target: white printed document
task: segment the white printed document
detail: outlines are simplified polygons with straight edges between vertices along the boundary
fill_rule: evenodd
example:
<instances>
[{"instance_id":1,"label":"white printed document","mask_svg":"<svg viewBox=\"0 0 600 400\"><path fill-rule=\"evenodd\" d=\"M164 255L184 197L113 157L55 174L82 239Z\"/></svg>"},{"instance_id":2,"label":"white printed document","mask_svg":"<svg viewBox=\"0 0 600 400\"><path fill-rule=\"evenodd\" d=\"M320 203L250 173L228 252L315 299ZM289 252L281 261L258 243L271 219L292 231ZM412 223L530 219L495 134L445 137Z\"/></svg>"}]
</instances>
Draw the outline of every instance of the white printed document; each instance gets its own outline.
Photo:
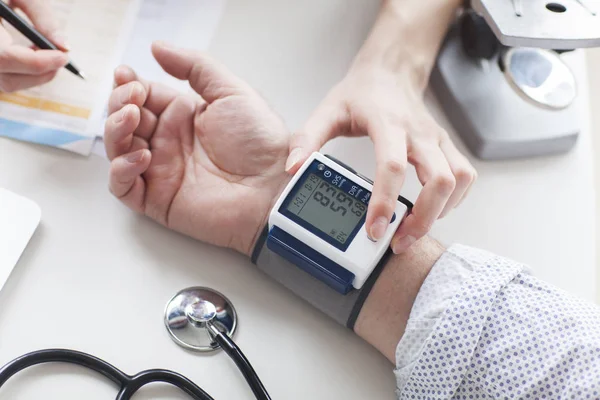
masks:
<instances>
[{"instance_id":1,"label":"white printed document","mask_svg":"<svg viewBox=\"0 0 600 400\"><path fill-rule=\"evenodd\" d=\"M54 81L40 87L11 94L0 92L0 136L57 147L85 155L91 153L96 137L102 137L108 97L112 89L112 79L114 68L120 64L129 64L145 79L157 81L185 90L190 86L167 75L154 60L151 53L151 43L156 40L164 40L182 47L204 50L208 48L212 35L216 28L226 1L224 0L49 0L59 18L71 47L70 57L74 64L84 72L88 79L84 81L63 69ZM28 43L17 31L7 28L24 43Z\"/></svg>"},{"instance_id":2,"label":"white printed document","mask_svg":"<svg viewBox=\"0 0 600 400\"><path fill-rule=\"evenodd\" d=\"M16 93L0 93L0 135L17 139L64 148L82 154L90 154L99 120L102 116L103 106L101 100L102 86L110 73L119 54L124 31L131 25L139 7L139 0L49 0L69 41L71 47L70 58L85 74L88 79L82 80L63 68L55 79L46 85ZM15 37L17 42L28 43L26 39L12 28L7 27Z\"/></svg>"}]
</instances>

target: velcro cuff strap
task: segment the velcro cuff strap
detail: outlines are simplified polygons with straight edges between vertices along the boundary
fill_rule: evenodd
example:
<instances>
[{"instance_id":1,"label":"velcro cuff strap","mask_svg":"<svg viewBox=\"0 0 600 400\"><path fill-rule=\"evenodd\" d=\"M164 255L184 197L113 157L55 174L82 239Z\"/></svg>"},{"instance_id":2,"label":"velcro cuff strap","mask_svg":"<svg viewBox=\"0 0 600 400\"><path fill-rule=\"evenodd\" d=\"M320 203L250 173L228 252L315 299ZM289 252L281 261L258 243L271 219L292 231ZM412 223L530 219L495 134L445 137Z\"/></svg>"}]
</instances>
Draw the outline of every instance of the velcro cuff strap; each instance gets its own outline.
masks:
<instances>
[{"instance_id":1,"label":"velcro cuff strap","mask_svg":"<svg viewBox=\"0 0 600 400\"><path fill-rule=\"evenodd\" d=\"M390 256L392 250L388 249L361 289L357 290L353 288L346 294L341 294L320 280L314 277L289 261L270 250L266 244L268 233L268 228L266 226L257 242L252 257L252 261L263 272L301 298L339 323L353 330L356 321L364 303Z\"/></svg>"}]
</instances>

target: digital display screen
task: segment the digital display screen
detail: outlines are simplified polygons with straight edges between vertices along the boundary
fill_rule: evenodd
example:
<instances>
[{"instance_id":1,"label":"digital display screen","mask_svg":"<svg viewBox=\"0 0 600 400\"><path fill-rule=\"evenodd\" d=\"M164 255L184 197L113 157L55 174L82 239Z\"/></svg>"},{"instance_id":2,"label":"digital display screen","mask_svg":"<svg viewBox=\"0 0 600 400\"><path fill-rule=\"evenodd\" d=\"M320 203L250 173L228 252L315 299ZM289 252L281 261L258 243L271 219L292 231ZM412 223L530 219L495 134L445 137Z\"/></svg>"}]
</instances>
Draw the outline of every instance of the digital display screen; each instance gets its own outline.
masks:
<instances>
[{"instance_id":1,"label":"digital display screen","mask_svg":"<svg viewBox=\"0 0 600 400\"><path fill-rule=\"evenodd\" d=\"M354 236L366 213L370 192L337 174L333 173L322 164L318 164L315 168L309 169L296 184L284 207L289 213L325 234L338 243L337 247L343 250L347 249L347 241Z\"/></svg>"}]
</instances>

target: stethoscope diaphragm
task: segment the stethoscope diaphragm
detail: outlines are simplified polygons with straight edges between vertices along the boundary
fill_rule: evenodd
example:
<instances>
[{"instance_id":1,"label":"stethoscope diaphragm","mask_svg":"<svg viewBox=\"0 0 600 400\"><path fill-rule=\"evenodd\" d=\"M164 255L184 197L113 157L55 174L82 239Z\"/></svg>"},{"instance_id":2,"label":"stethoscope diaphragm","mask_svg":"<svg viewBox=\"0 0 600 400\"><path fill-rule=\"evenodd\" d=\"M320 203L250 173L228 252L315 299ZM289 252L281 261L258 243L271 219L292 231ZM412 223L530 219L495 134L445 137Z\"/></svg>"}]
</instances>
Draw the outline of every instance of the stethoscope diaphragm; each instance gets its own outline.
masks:
<instances>
[{"instance_id":1,"label":"stethoscope diaphragm","mask_svg":"<svg viewBox=\"0 0 600 400\"><path fill-rule=\"evenodd\" d=\"M180 291L169 300L165 309L164 322L167 330L174 342L186 349L201 352L209 352L219 349L219 345L214 339L214 335L210 328L210 325L229 337L233 337L237 327L237 314L231 302L222 294L212 289L204 287L190 287Z\"/></svg>"}]
</instances>

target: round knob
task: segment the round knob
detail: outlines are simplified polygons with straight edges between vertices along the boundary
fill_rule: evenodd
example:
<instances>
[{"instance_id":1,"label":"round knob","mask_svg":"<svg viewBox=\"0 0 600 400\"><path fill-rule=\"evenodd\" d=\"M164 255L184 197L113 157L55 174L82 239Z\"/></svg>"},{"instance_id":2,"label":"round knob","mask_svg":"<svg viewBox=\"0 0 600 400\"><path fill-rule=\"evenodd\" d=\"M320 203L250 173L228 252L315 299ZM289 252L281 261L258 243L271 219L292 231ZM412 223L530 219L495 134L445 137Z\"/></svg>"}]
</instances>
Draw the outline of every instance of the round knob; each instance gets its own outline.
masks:
<instances>
[{"instance_id":1,"label":"round knob","mask_svg":"<svg viewBox=\"0 0 600 400\"><path fill-rule=\"evenodd\" d=\"M460 35L463 48L466 54L471 57L476 58L492 59L497 53L500 47L500 43L484 18L479 15L474 11L469 9L461 16L460 25Z\"/></svg>"},{"instance_id":2,"label":"round knob","mask_svg":"<svg viewBox=\"0 0 600 400\"><path fill-rule=\"evenodd\" d=\"M185 308L185 312L186 316L190 322L194 325L198 327L204 327L206 323L214 319L217 313L214 305L210 302L203 300L199 300L195 302L190 304Z\"/></svg>"}]
</instances>

